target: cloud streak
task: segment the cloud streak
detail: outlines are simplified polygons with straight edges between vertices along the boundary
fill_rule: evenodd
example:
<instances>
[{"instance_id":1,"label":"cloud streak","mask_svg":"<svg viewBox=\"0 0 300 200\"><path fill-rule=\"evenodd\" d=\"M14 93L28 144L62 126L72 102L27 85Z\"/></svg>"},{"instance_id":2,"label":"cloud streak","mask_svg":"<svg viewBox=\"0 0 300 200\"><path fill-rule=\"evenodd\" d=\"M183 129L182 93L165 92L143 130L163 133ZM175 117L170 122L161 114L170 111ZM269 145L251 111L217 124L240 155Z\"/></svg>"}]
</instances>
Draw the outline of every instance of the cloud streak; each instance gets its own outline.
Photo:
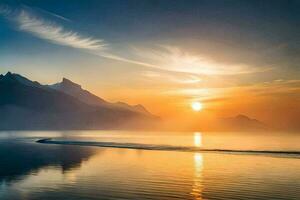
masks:
<instances>
[{"instance_id":1,"label":"cloud streak","mask_svg":"<svg viewBox=\"0 0 300 200\"><path fill-rule=\"evenodd\" d=\"M110 52L108 48L109 44L102 39L96 39L92 37L86 37L74 31L65 29L64 27L56 23L44 19L35 15L31 11L31 9L26 6L19 10L12 10L7 7L0 7L0 13L16 23L19 30L30 34L36 37L59 45L71 47L77 49L85 50L91 54L109 59L161 70L165 72L172 72L187 73L193 75L228 75L245 74L263 72L270 69L264 68L255 68L240 64L230 65L230 66L218 63L203 56L190 54L176 47L159 45L154 49L134 49L130 51L134 57L130 58L124 56L120 56ZM193 77L192 80L186 82L198 83ZM52 13L48 13L61 19L62 17ZM49 11L42 11L47 13Z\"/></svg>"},{"instance_id":2,"label":"cloud streak","mask_svg":"<svg viewBox=\"0 0 300 200\"><path fill-rule=\"evenodd\" d=\"M63 16L50 12L40 8L36 8L36 9L40 10L40 11L50 15L52 15L52 16L65 21L68 22L73 22L71 20ZM27 5L26 7L28 7Z\"/></svg>"},{"instance_id":3,"label":"cloud streak","mask_svg":"<svg viewBox=\"0 0 300 200\"><path fill-rule=\"evenodd\" d=\"M39 38L44 39L56 44L67 46L80 49L93 50L103 50L106 45L103 40L95 39L88 37L81 36L77 32L65 30L62 26L40 19L30 14L26 11L22 9L15 19L17 23L20 30L30 33L35 36Z\"/></svg>"},{"instance_id":4,"label":"cloud streak","mask_svg":"<svg viewBox=\"0 0 300 200\"><path fill-rule=\"evenodd\" d=\"M88 52L95 55L109 59L125 62L148 67L153 67L158 68L159 66L143 62L125 58L106 51L107 49L108 43L101 39L95 39L91 37L85 37L74 31L67 30L62 26L50 21L45 20L30 13L29 9L26 5L25 9L13 10L6 6L0 6L0 14L1 14L10 20L15 22L19 30L29 33L37 37L59 45L66 46L78 49L89 50ZM58 16L52 12L51 15ZM47 11L42 10L46 13ZM61 16L58 17L61 18Z\"/></svg>"},{"instance_id":5,"label":"cloud streak","mask_svg":"<svg viewBox=\"0 0 300 200\"><path fill-rule=\"evenodd\" d=\"M147 63L156 63L155 67L164 70L180 72L188 73L192 74L213 75L229 75L246 74L264 72L270 70L271 68L262 67L260 68L251 67L243 64L234 64L228 65L219 63L204 56L199 55L195 55L184 51L177 47L160 45L153 49L134 49L135 55L140 57L142 59L147 61Z\"/></svg>"},{"instance_id":6,"label":"cloud streak","mask_svg":"<svg viewBox=\"0 0 300 200\"><path fill-rule=\"evenodd\" d=\"M203 80L199 77L194 75L181 73L164 73L153 71L143 71L141 74L142 78L145 78L153 80L153 81L161 84L162 81L170 82L173 84L175 83L183 85L187 85L200 83Z\"/></svg>"}]
</instances>

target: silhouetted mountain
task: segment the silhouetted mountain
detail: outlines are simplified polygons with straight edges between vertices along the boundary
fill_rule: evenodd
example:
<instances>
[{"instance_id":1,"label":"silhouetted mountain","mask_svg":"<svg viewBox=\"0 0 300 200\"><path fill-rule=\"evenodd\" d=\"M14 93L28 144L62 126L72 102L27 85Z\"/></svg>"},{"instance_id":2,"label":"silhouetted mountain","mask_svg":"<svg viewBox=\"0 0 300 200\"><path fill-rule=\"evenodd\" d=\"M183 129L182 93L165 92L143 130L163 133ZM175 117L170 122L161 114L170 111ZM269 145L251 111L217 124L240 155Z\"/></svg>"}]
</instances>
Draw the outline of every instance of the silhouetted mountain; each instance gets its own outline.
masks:
<instances>
[{"instance_id":1,"label":"silhouetted mountain","mask_svg":"<svg viewBox=\"0 0 300 200\"><path fill-rule=\"evenodd\" d=\"M80 85L73 82L65 78L63 78L62 82L51 85L48 86L51 88L57 90L70 95L80 100L81 101L86 103L90 105L101 105L107 102L101 98L95 95L94 95L88 91L83 89L82 88Z\"/></svg>"},{"instance_id":2,"label":"silhouetted mountain","mask_svg":"<svg viewBox=\"0 0 300 200\"><path fill-rule=\"evenodd\" d=\"M42 85L37 82L34 82L20 75L8 72L6 75L0 75L0 129L95 129L118 128L129 128L145 126L149 123L154 123L158 121L158 118L148 113L146 114L136 111L116 106L107 106L111 104L85 90L82 90L80 86L66 79L64 79L61 85L57 84L51 87Z\"/></svg>"},{"instance_id":3,"label":"silhouetted mountain","mask_svg":"<svg viewBox=\"0 0 300 200\"><path fill-rule=\"evenodd\" d=\"M74 98L68 95L52 90L47 89L38 83L30 81L22 76L8 72L7 74L0 79L0 106L15 106L20 107L24 109L29 109L33 111L61 112L73 111L80 109L87 109L86 106Z\"/></svg>"},{"instance_id":4,"label":"silhouetted mountain","mask_svg":"<svg viewBox=\"0 0 300 200\"><path fill-rule=\"evenodd\" d=\"M12 74L11 72L7 72L6 75L2 75L1 73L0 77L0 81L5 82L11 82L9 83L17 82L28 86L41 87L42 87L42 85L35 81L34 82L18 74Z\"/></svg>"},{"instance_id":5,"label":"silhouetted mountain","mask_svg":"<svg viewBox=\"0 0 300 200\"><path fill-rule=\"evenodd\" d=\"M93 94L86 90L82 89L82 88L79 84L75 83L70 80L63 78L62 82L51 85L48 86L51 88L57 90L72 96L87 104L95 106L105 106L109 108L122 109L128 110L130 111L139 112L148 115L152 115L140 104L132 106L126 103L122 102L112 103L108 102L101 98Z\"/></svg>"},{"instance_id":6,"label":"silhouetted mountain","mask_svg":"<svg viewBox=\"0 0 300 200\"><path fill-rule=\"evenodd\" d=\"M148 114L152 115L151 114L145 107L140 104L134 105L132 106L123 102L116 102L118 103L114 103L113 106L117 106L123 108L133 111L137 112L141 112L141 113L145 114L149 115Z\"/></svg>"},{"instance_id":7,"label":"silhouetted mountain","mask_svg":"<svg viewBox=\"0 0 300 200\"><path fill-rule=\"evenodd\" d=\"M241 114L234 117L224 118L220 119L219 124L220 122L220 127L224 130L243 131L253 131L266 130L267 128L267 126L263 123L255 119L252 119L247 116Z\"/></svg>"}]
</instances>

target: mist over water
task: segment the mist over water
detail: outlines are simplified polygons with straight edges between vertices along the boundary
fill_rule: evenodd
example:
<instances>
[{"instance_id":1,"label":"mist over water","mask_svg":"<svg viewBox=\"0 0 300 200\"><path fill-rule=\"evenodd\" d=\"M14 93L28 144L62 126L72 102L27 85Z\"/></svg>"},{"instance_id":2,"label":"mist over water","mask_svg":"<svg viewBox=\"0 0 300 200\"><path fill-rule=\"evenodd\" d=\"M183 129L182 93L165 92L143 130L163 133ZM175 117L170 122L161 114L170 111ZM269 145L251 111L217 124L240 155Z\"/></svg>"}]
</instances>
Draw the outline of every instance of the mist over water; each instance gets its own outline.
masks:
<instances>
[{"instance_id":1,"label":"mist over water","mask_svg":"<svg viewBox=\"0 0 300 200\"><path fill-rule=\"evenodd\" d=\"M46 132L27 132L0 132L0 199L87 199L288 199L295 200L300 198L300 185L299 181L300 173L300 159L294 156L282 156L232 153L208 152L165 151L165 149L154 149L126 148L127 144L144 145L148 147L164 147L238 150L295 152L300 151L300 147L297 142L300 138L300 134L276 133L271 134L231 133L207 133L195 132L191 133L169 132L142 132L96 131ZM116 148L85 145L91 143L99 144L112 144L123 145L124 148ZM49 141L62 142L59 144L37 143L36 141L45 138L53 138ZM66 145L67 142L77 142L76 146L73 143Z\"/></svg>"}]
</instances>

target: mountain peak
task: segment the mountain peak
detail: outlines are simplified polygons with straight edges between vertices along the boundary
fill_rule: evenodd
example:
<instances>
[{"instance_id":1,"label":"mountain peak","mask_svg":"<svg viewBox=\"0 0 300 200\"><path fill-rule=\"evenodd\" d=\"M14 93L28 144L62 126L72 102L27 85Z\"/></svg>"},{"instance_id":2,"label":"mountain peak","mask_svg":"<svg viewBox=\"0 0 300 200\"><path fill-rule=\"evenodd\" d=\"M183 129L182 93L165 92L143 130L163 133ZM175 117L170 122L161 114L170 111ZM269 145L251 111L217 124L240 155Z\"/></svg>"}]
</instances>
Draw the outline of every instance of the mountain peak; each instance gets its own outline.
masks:
<instances>
[{"instance_id":1,"label":"mountain peak","mask_svg":"<svg viewBox=\"0 0 300 200\"><path fill-rule=\"evenodd\" d=\"M242 114L239 114L233 117L225 118L224 117L221 121L221 124L223 128L223 129L243 131L256 130L266 130L267 128L267 126L262 122L254 118L251 118L247 116Z\"/></svg>"},{"instance_id":2,"label":"mountain peak","mask_svg":"<svg viewBox=\"0 0 300 200\"><path fill-rule=\"evenodd\" d=\"M67 82L75 83L71 81L71 80L64 77L63 76L62 83L69 83Z\"/></svg>"},{"instance_id":3,"label":"mountain peak","mask_svg":"<svg viewBox=\"0 0 300 200\"><path fill-rule=\"evenodd\" d=\"M236 116L235 119L244 120L250 120L252 119L247 116L242 114L240 114Z\"/></svg>"},{"instance_id":4,"label":"mountain peak","mask_svg":"<svg viewBox=\"0 0 300 200\"><path fill-rule=\"evenodd\" d=\"M9 70L5 75L5 76L9 76L13 75Z\"/></svg>"},{"instance_id":5,"label":"mountain peak","mask_svg":"<svg viewBox=\"0 0 300 200\"><path fill-rule=\"evenodd\" d=\"M13 73L9 71L3 76L2 74L2 77L5 77L7 79L15 79L17 77L23 77L21 75Z\"/></svg>"},{"instance_id":6,"label":"mountain peak","mask_svg":"<svg viewBox=\"0 0 300 200\"><path fill-rule=\"evenodd\" d=\"M136 110L141 112L148 113L150 114L148 110L142 105L140 104L135 105L133 106Z\"/></svg>"},{"instance_id":7,"label":"mountain peak","mask_svg":"<svg viewBox=\"0 0 300 200\"><path fill-rule=\"evenodd\" d=\"M73 82L70 80L64 77L65 78L63 78L61 83L62 87L70 88L71 90L71 88L73 89L77 88L75 89L81 89L81 85L78 84Z\"/></svg>"},{"instance_id":8,"label":"mountain peak","mask_svg":"<svg viewBox=\"0 0 300 200\"><path fill-rule=\"evenodd\" d=\"M53 89L58 90L62 92L72 96L90 105L97 105L101 104L106 103L103 99L95 95L94 95L88 91L83 89L80 85L66 78L63 78L61 82L48 86Z\"/></svg>"},{"instance_id":9,"label":"mountain peak","mask_svg":"<svg viewBox=\"0 0 300 200\"><path fill-rule=\"evenodd\" d=\"M41 86L38 82L34 81L32 81L18 74L10 72L9 70L5 75L0 74L0 81L3 81L9 83L17 83L25 85L30 86L40 87Z\"/></svg>"},{"instance_id":10,"label":"mountain peak","mask_svg":"<svg viewBox=\"0 0 300 200\"><path fill-rule=\"evenodd\" d=\"M3 78L5 78L5 80L11 79L12 80L15 78L13 77L17 74L14 74L9 71L4 75L2 73L0 77Z\"/></svg>"}]
</instances>

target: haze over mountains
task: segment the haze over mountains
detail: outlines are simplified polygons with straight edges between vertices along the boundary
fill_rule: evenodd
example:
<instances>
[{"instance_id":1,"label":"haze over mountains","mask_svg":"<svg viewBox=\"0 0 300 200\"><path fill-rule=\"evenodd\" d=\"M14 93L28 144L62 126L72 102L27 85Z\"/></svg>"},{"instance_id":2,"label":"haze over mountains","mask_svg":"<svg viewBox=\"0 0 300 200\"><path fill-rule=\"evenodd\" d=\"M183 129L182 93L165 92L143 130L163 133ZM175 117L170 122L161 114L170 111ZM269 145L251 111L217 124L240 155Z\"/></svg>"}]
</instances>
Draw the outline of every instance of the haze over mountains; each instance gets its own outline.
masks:
<instances>
[{"instance_id":1,"label":"haze over mountains","mask_svg":"<svg viewBox=\"0 0 300 200\"><path fill-rule=\"evenodd\" d=\"M87 91L82 89L81 86L69 80L64 78L62 82L52 85L42 85L37 82L28 79L18 74L8 73L5 75L0 75L0 129L12 129L16 130L29 129L106 129L132 128L136 128L152 126L161 120L150 113L141 105L131 106L125 103L110 103L101 98L94 95Z\"/></svg>"},{"instance_id":2,"label":"haze over mountains","mask_svg":"<svg viewBox=\"0 0 300 200\"><path fill-rule=\"evenodd\" d=\"M140 104L134 105L132 106L127 104L123 102L112 103L108 102L101 98L93 94L88 91L83 89L80 85L75 83L70 80L63 78L62 82L47 86L49 87L56 90L60 91L74 97L83 102L90 105L95 106L102 106L104 105L110 107L120 108L142 113L147 115L151 115L151 113L147 111L145 107Z\"/></svg>"},{"instance_id":3,"label":"haze over mountains","mask_svg":"<svg viewBox=\"0 0 300 200\"><path fill-rule=\"evenodd\" d=\"M0 129L5 130L69 130L92 129L151 129L156 128L173 130L173 124L166 127L162 124L160 118L151 114L143 105L129 105L123 102L111 103L83 89L80 85L65 78L60 82L52 85L43 85L35 81L32 81L18 74L9 72L4 75L0 74ZM252 119L244 115L238 115L233 117L217 119L211 123L203 125L202 130L213 131L253 131L266 130L267 126L263 123L255 119Z\"/></svg>"},{"instance_id":4,"label":"haze over mountains","mask_svg":"<svg viewBox=\"0 0 300 200\"><path fill-rule=\"evenodd\" d=\"M260 121L242 114L240 114L230 117L218 117L206 119L201 118L195 122L191 122L191 130L194 131L215 132L260 132L271 131L275 130L274 128L269 126L263 122Z\"/></svg>"},{"instance_id":5,"label":"haze over mountains","mask_svg":"<svg viewBox=\"0 0 300 200\"><path fill-rule=\"evenodd\" d=\"M242 131L257 131L266 130L268 129L267 125L262 122L258 121L260 120L249 118L248 116L242 115L241 114L234 117L223 118L219 119L218 128L223 131L229 130Z\"/></svg>"}]
</instances>

